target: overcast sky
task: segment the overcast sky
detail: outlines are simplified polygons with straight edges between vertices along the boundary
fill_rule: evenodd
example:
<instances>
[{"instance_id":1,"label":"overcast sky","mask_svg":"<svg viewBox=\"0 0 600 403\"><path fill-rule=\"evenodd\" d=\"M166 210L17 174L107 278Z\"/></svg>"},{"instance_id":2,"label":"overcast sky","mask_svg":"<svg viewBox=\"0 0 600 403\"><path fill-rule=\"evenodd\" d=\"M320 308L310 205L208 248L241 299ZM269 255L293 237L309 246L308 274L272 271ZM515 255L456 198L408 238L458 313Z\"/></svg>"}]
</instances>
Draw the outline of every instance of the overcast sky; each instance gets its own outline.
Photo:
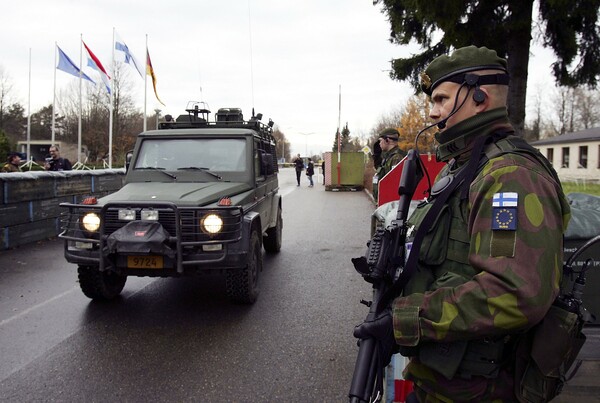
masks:
<instances>
[{"instance_id":1,"label":"overcast sky","mask_svg":"<svg viewBox=\"0 0 600 403\"><path fill-rule=\"evenodd\" d=\"M147 103L148 115L156 108L175 116L182 114L188 101L205 101L214 114L220 107L241 107L245 118L250 118L252 108L264 115L263 122L272 118L292 144L292 152L315 154L331 149L338 124L339 89L341 85L341 126L347 122L353 136L367 135L381 115L401 107L413 92L408 85L389 79L390 60L417 52L417 47L400 47L389 42L389 25L379 6L373 6L371 0L305 0L299 1L263 0L210 1L102 0L93 1L45 0L22 0L3 3L0 30L0 64L12 82L14 99L28 109L29 53L31 48L31 112L52 103L54 82L55 42L79 66L80 35L108 70L111 64L113 27L143 65L145 58L146 35L157 82L158 95L167 106L158 104L148 80ZM550 74L551 52L533 47L530 65L530 96L534 86L554 84ZM142 111L144 101L144 81L130 68L129 75L137 91L134 98ZM56 75L57 93L78 79L59 70ZM83 70L100 83L99 77L91 70Z\"/></svg>"}]
</instances>

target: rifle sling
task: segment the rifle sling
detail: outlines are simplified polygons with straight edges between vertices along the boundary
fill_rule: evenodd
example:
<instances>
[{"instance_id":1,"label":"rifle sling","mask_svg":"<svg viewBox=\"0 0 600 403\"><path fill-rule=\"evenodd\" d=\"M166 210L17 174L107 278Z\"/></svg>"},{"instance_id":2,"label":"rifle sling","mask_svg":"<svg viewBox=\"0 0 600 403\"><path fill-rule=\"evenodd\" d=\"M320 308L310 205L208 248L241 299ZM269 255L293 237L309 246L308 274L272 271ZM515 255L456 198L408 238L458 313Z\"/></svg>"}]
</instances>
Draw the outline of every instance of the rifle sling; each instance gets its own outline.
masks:
<instances>
[{"instance_id":1,"label":"rifle sling","mask_svg":"<svg viewBox=\"0 0 600 403\"><path fill-rule=\"evenodd\" d=\"M472 151L472 156L466 166L460 170L454 179L434 200L433 205L427 213L424 218L418 229L412 244L411 251L404 267L398 278L386 292L382 296L377 304L377 313L380 313L384 307L388 306L394 298L400 294L416 270L419 253L422 241L450 196L455 190L459 186L463 183L467 189L479 168L479 164L480 158L486 144L499 138L505 137L508 133L497 133L493 135L480 137L475 142ZM466 190L462 195L464 197L468 196Z\"/></svg>"}]
</instances>

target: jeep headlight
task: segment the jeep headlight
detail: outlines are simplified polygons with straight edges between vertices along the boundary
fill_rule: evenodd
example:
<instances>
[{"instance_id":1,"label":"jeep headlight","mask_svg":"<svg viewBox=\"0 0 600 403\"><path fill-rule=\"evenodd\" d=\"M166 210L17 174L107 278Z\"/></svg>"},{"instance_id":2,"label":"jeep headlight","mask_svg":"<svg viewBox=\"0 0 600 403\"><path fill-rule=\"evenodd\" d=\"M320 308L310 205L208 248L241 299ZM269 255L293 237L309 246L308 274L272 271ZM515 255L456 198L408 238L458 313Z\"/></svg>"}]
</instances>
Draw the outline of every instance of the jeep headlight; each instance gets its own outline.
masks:
<instances>
[{"instance_id":1,"label":"jeep headlight","mask_svg":"<svg viewBox=\"0 0 600 403\"><path fill-rule=\"evenodd\" d=\"M202 230L210 234L215 234L221 231L223 226L223 220L218 215L214 214L210 214L201 219L200 225Z\"/></svg>"},{"instance_id":2,"label":"jeep headlight","mask_svg":"<svg viewBox=\"0 0 600 403\"><path fill-rule=\"evenodd\" d=\"M91 212L84 214L81 218L81 224L84 230L85 230L91 233L95 233L99 229L100 225L100 218L97 213L92 212Z\"/></svg>"}]
</instances>

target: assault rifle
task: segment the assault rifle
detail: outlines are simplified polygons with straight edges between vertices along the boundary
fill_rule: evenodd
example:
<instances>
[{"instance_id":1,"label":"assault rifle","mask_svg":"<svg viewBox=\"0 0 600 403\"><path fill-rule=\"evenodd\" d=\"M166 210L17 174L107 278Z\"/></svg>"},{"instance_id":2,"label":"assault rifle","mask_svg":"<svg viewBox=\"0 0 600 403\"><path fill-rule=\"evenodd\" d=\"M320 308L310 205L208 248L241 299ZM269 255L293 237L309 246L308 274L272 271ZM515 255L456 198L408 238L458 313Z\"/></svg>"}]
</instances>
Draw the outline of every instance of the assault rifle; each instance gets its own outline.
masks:
<instances>
[{"instance_id":1,"label":"assault rifle","mask_svg":"<svg viewBox=\"0 0 600 403\"><path fill-rule=\"evenodd\" d=\"M370 309L365 321L373 320L385 307L389 303L388 299L382 300L404 268L405 258L405 241L408 227L407 222L410 203L416 188L423 175L422 163L417 150L409 150L405 160L400 180L398 192L400 197L396 217L388 227L377 229L368 244L368 249L366 255L352 260L356 270L373 286L373 301L360 300ZM376 402L382 397L383 387L383 370L387 363L382 361L385 357L379 357L380 350L376 339L372 338L359 340L359 349L349 393L349 398L351 403L368 402Z\"/></svg>"}]
</instances>

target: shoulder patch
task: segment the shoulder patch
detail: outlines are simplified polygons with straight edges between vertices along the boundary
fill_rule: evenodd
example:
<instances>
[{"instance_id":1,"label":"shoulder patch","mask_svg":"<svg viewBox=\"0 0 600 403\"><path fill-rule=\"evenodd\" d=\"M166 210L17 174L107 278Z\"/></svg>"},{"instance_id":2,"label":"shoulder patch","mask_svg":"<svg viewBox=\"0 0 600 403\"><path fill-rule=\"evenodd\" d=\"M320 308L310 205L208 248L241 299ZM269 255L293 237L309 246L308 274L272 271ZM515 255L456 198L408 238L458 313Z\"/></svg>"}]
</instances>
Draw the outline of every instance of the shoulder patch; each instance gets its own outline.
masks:
<instances>
[{"instance_id":1,"label":"shoulder patch","mask_svg":"<svg viewBox=\"0 0 600 403\"><path fill-rule=\"evenodd\" d=\"M496 193L493 195L492 206L495 207L518 207L518 194L515 192L503 192L501 193Z\"/></svg>"},{"instance_id":2,"label":"shoulder patch","mask_svg":"<svg viewBox=\"0 0 600 403\"><path fill-rule=\"evenodd\" d=\"M504 192L500 193L494 193L492 200L492 217L491 230L503 230L514 231L517 229L518 203L518 194L515 192Z\"/></svg>"}]
</instances>

